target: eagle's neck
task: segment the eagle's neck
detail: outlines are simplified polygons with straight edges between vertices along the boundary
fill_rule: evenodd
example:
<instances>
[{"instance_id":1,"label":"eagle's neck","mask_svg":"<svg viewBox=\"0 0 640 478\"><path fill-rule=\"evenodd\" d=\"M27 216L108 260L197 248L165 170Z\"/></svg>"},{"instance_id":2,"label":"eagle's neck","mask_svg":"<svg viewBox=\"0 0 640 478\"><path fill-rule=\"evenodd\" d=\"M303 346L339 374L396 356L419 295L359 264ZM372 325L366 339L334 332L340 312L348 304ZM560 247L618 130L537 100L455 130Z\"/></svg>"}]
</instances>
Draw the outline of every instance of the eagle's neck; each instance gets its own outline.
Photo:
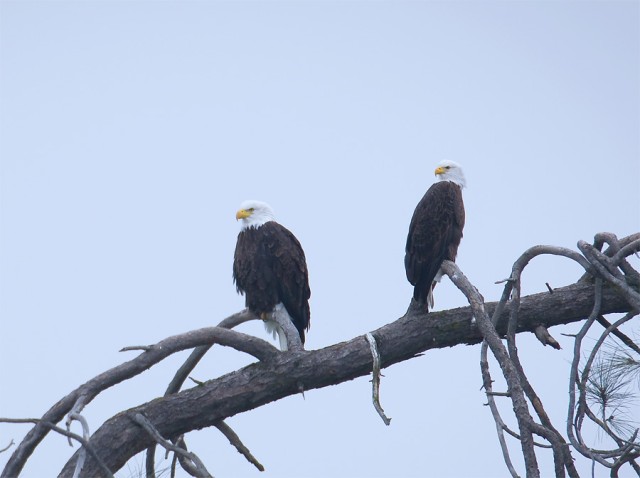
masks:
<instances>
[{"instance_id":1,"label":"eagle's neck","mask_svg":"<svg viewBox=\"0 0 640 478\"><path fill-rule=\"evenodd\" d=\"M262 226L268 222L275 220L272 214L265 213L257 214L255 213L249 217L242 219L241 229L242 231L253 228L258 228Z\"/></svg>"},{"instance_id":2,"label":"eagle's neck","mask_svg":"<svg viewBox=\"0 0 640 478\"><path fill-rule=\"evenodd\" d=\"M440 176L439 181L448 181L453 183L457 185L462 189L466 187L466 181L462 173L453 175L454 174L447 173L449 174L445 177L441 177Z\"/></svg>"}]
</instances>

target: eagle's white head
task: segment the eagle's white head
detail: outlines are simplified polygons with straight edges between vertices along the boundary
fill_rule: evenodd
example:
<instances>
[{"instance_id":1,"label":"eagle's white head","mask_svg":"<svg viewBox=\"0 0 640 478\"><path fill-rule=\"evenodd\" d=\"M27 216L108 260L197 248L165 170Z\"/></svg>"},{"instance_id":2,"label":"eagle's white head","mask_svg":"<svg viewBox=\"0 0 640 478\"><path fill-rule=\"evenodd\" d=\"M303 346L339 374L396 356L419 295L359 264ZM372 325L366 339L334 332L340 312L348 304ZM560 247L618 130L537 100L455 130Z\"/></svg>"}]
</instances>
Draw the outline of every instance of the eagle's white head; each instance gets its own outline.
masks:
<instances>
[{"instance_id":1,"label":"eagle's white head","mask_svg":"<svg viewBox=\"0 0 640 478\"><path fill-rule=\"evenodd\" d=\"M466 182L463 171L460 165L453 161L448 160L444 160L440 162L435 170L435 174L439 181L449 181L453 182L462 188L466 187Z\"/></svg>"},{"instance_id":2,"label":"eagle's white head","mask_svg":"<svg viewBox=\"0 0 640 478\"><path fill-rule=\"evenodd\" d=\"M275 220L274 213L271 207L267 204L263 202L255 200L246 200L241 204L239 209L236 214L236 220L242 220L241 229L244 230L251 227L259 227L267 222Z\"/></svg>"}]
</instances>

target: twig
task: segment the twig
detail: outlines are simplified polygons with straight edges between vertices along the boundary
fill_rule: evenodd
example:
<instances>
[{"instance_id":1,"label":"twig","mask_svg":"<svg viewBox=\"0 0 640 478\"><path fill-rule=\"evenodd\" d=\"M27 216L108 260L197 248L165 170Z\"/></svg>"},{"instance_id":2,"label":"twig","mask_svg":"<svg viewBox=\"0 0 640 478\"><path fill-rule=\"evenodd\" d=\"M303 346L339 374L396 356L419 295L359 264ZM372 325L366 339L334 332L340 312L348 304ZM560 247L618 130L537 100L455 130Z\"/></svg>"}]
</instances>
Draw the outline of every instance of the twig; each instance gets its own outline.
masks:
<instances>
[{"instance_id":1,"label":"twig","mask_svg":"<svg viewBox=\"0 0 640 478\"><path fill-rule=\"evenodd\" d=\"M10 442L5 448L1 449L0 448L0 453L2 453L6 451L11 448L14 444L15 443L13 439L12 438Z\"/></svg>"},{"instance_id":2,"label":"twig","mask_svg":"<svg viewBox=\"0 0 640 478\"><path fill-rule=\"evenodd\" d=\"M90 433L88 423L84 416L78 413L70 413L67 422L67 430L70 431L70 426L73 419L80 422L82 427L84 440L88 442L90 438ZM86 448L83 447L80 451L76 464L73 476L73 478L78 478L81 471L84 465L86 458ZM69 444L71 445L71 441Z\"/></svg>"},{"instance_id":3,"label":"twig","mask_svg":"<svg viewBox=\"0 0 640 478\"><path fill-rule=\"evenodd\" d=\"M169 384L165 392L165 397L178 392L191 372L192 372L199 362L211 348L213 344L209 344L196 347L178 370ZM218 325L219 328L231 329L243 323L253 320L262 320L258 316L249 311L249 308L244 310L230 316L222 320ZM147 476L155 476L155 444L147 449L145 464ZM172 468L175 469L175 460L174 458Z\"/></svg>"},{"instance_id":4,"label":"twig","mask_svg":"<svg viewBox=\"0 0 640 478\"><path fill-rule=\"evenodd\" d=\"M137 351L141 350L144 351L148 351L152 349L152 346L144 345L141 345L137 346L127 346L120 349L119 352L133 351Z\"/></svg>"},{"instance_id":5,"label":"twig","mask_svg":"<svg viewBox=\"0 0 640 478\"><path fill-rule=\"evenodd\" d=\"M160 434L147 418L140 413L135 413L130 417L138 424L159 444L167 450L171 451L189 460L195 467L197 469L199 478L212 478L212 476L207 470L197 455L173 444L160 435Z\"/></svg>"},{"instance_id":6,"label":"twig","mask_svg":"<svg viewBox=\"0 0 640 478\"><path fill-rule=\"evenodd\" d=\"M383 409L380 404L379 396L380 376L380 356L375 338L371 333L367 333L365 336L369 344L373 359L372 382L372 399L374 407L386 426L390 425L391 419L386 416Z\"/></svg>"},{"instance_id":7,"label":"twig","mask_svg":"<svg viewBox=\"0 0 640 478\"><path fill-rule=\"evenodd\" d=\"M610 332L625 344L628 347L640 355L640 347L631 339L625 334L618 329L614 329ZM600 314L596 319L605 329L609 328L611 325L611 323L607 321L605 317Z\"/></svg>"},{"instance_id":8,"label":"twig","mask_svg":"<svg viewBox=\"0 0 640 478\"><path fill-rule=\"evenodd\" d=\"M481 348L481 355L480 364L483 381L483 386L487 395L488 404L492 413L496 427L496 430L503 455L503 458L512 478L520 478L512 463L504 435L504 431L509 431L502 419L492 394L492 385L493 381L491 378L487 356L488 346L487 342L483 341Z\"/></svg>"},{"instance_id":9,"label":"twig","mask_svg":"<svg viewBox=\"0 0 640 478\"><path fill-rule=\"evenodd\" d=\"M509 392L501 392L485 391L486 395L491 396L511 397L511 393Z\"/></svg>"},{"instance_id":10,"label":"twig","mask_svg":"<svg viewBox=\"0 0 640 478\"><path fill-rule=\"evenodd\" d=\"M176 462L179 463L183 470L191 476L198 477L202 474L201 473L196 465L189 459L182 454L175 453L172 461L174 476L175 474ZM184 439L184 435L180 435L177 440L174 440L175 445L182 449L186 452L188 452L187 444ZM166 456L168 457L171 451L166 450Z\"/></svg>"},{"instance_id":11,"label":"twig","mask_svg":"<svg viewBox=\"0 0 640 478\"><path fill-rule=\"evenodd\" d=\"M237 450L241 454L260 471L264 471L265 469L263 465L253 456L248 448L243 444L238 435L234 432L232 428L222 421L215 425L218 430L222 433Z\"/></svg>"},{"instance_id":12,"label":"twig","mask_svg":"<svg viewBox=\"0 0 640 478\"><path fill-rule=\"evenodd\" d=\"M59 427L50 422L44 421L42 419L30 418L13 419L11 418L0 418L0 423L30 423L47 428L61 435L75 440L82 445L82 446L92 457L96 461L100 468L107 478L114 478L114 476L101 458L97 454L93 448L89 444L89 442L82 437L74 433Z\"/></svg>"}]
</instances>

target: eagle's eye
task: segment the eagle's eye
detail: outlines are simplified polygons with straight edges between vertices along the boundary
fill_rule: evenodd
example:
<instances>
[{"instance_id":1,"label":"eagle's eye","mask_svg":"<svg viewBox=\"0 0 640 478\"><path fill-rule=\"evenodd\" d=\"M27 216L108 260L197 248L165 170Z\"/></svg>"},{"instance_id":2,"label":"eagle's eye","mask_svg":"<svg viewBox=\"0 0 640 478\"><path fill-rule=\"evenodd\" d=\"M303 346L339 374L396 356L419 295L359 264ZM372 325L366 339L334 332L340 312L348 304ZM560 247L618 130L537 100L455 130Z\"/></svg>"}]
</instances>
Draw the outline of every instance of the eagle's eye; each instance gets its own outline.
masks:
<instances>
[{"instance_id":1,"label":"eagle's eye","mask_svg":"<svg viewBox=\"0 0 640 478\"><path fill-rule=\"evenodd\" d=\"M248 208L249 213L250 212L253 212L254 210L254 208Z\"/></svg>"}]
</instances>

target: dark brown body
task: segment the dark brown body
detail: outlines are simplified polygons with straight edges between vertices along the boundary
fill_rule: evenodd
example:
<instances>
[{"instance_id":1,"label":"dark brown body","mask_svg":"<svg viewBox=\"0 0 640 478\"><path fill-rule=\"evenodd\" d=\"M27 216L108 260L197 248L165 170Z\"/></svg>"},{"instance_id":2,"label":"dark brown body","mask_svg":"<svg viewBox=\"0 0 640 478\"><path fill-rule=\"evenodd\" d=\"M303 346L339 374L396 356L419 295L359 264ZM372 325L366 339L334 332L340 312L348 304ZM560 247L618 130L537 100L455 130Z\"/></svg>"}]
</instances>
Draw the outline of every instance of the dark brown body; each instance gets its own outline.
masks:
<instances>
[{"instance_id":1,"label":"dark brown body","mask_svg":"<svg viewBox=\"0 0 640 478\"><path fill-rule=\"evenodd\" d=\"M299 333L302 343L305 343L305 331L309 329L310 317L309 299L310 293L307 267L304 252L297 238L286 228L274 221L270 221L258 227L250 227L239 232L234 258L233 275L238 292L245 294L247 307L258 315L272 312L277 303L282 303L286 309Z\"/></svg>"},{"instance_id":2,"label":"dark brown body","mask_svg":"<svg viewBox=\"0 0 640 478\"><path fill-rule=\"evenodd\" d=\"M463 235L465 216L461 187L450 181L438 181L430 187L416 207L410 225L406 244L405 265L407 278L414 287L414 299L421 303L427 303L427 299L435 277L443 261L448 260L455 261L459 244Z\"/></svg>"}]
</instances>

